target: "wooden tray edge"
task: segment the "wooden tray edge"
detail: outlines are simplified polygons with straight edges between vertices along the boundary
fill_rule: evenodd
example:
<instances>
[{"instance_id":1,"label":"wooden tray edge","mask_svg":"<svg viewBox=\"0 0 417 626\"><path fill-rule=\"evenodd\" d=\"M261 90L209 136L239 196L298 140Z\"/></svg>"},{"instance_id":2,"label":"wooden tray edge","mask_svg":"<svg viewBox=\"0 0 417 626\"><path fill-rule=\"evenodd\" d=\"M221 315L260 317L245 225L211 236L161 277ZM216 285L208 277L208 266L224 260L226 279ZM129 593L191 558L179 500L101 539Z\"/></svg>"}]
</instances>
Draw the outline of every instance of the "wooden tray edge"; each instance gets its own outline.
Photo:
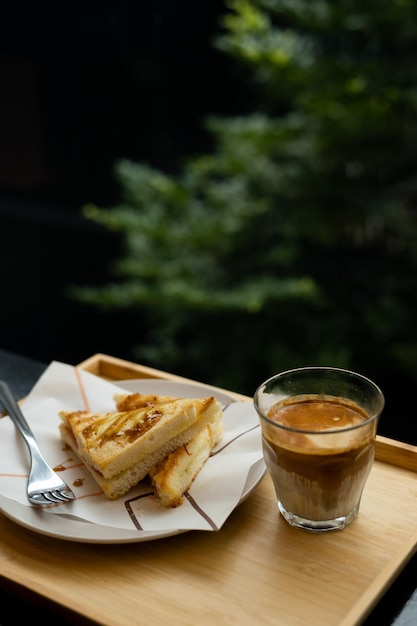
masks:
<instances>
[{"instance_id":1,"label":"wooden tray edge","mask_svg":"<svg viewBox=\"0 0 417 626\"><path fill-rule=\"evenodd\" d=\"M191 383L201 382L167 372L101 353L97 353L78 364L80 368L105 379L112 381L134 379L163 379ZM377 435L375 455L376 460L382 462L409 470L417 473L417 447L406 443ZM210 385L214 389L228 393L237 400L244 401L252 401L251 397Z\"/></svg>"},{"instance_id":2,"label":"wooden tray edge","mask_svg":"<svg viewBox=\"0 0 417 626\"><path fill-rule=\"evenodd\" d=\"M403 545L400 551L396 553L393 557L380 572L349 612L339 624L339 626L360 626L365 618L369 615L378 602L408 562L409 562L416 552L417 546L417 526L414 531Z\"/></svg>"},{"instance_id":3,"label":"wooden tray edge","mask_svg":"<svg viewBox=\"0 0 417 626\"><path fill-rule=\"evenodd\" d=\"M78 367L103 378L111 381L135 379L162 379L197 384L203 382L194 380L167 372L101 353L97 353L78 364ZM223 392L225 391L238 400L245 401L251 401L250 397L235 392L222 389L212 385L208 385L214 389Z\"/></svg>"},{"instance_id":4,"label":"wooden tray edge","mask_svg":"<svg viewBox=\"0 0 417 626\"><path fill-rule=\"evenodd\" d=\"M392 465L416 472L417 472L417 446L398 441L378 435L377 434L376 441L375 456L376 460Z\"/></svg>"}]
</instances>

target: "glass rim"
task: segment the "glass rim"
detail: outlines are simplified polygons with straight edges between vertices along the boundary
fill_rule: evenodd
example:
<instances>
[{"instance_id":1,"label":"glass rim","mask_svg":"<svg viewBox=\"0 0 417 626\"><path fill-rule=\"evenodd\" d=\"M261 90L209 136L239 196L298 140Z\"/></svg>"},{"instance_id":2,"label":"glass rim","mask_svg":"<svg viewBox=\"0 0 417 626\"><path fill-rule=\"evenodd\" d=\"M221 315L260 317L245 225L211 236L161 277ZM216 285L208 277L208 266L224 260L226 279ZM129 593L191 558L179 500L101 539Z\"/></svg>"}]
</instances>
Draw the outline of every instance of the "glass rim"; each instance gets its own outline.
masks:
<instances>
[{"instance_id":1,"label":"glass rim","mask_svg":"<svg viewBox=\"0 0 417 626\"><path fill-rule=\"evenodd\" d=\"M303 366L305 367L294 368L277 373L265 380L256 388L253 398L253 403L258 414L261 418L273 426L289 432L313 435L328 435L355 430L371 424L379 418L385 405L385 398L383 393L379 386L369 378L355 371L331 366ZM380 401L380 405L377 411L372 413L369 417L360 423L355 425L329 429L322 431L292 427L281 424L269 418L260 407L258 399L262 389L269 383L276 379L295 373L309 372L307 371L315 372L332 371L338 373L350 375L369 385L379 397Z\"/></svg>"}]
</instances>

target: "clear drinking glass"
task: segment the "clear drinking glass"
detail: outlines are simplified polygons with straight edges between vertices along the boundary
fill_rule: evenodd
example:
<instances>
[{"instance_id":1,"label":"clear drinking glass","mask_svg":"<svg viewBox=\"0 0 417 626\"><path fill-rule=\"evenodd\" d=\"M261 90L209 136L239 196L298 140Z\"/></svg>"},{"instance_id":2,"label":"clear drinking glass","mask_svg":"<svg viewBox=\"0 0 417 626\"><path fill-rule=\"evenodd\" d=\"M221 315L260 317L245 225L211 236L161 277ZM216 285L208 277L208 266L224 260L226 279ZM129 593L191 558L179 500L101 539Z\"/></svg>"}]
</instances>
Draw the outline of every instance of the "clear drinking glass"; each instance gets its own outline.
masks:
<instances>
[{"instance_id":1,"label":"clear drinking glass","mask_svg":"<svg viewBox=\"0 0 417 626\"><path fill-rule=\"evenodd\" d=\"M375 440L379 418L385 402L383 393L375 383L358 373L331 367L304 367L283 372L271 377L260 385L254 395L254 405L260 419L264 458L275 488L279 511L291 525L315 532L342 529L352 522L358 514L362 493L374 460Z\"/></svg>"}]
</instances>

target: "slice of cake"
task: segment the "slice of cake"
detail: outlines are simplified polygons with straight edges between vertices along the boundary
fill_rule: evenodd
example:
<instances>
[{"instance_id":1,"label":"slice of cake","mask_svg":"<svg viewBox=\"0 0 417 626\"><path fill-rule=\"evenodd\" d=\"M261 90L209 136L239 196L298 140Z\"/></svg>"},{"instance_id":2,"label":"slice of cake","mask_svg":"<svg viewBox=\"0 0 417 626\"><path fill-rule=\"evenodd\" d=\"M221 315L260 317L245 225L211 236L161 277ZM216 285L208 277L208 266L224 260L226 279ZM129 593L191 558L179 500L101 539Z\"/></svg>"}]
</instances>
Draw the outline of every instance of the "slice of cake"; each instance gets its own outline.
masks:
<instances>
[{"instance_id":1,"label":"slice of cake","mask_svg":"<svg viewBox=\"0 0 417 626\"><path fill-rule=\"evenodd\" d=\"M113 500L123 495L147 475L153 467L171 453L190 441L211 423L215 423L222 414L221 405L214 397L192 399L176 399L172 401L152 404L136 409L99 414L94 414L86 411L68 412L60 412L61 421L60 430L62 440L69 445L84 463L107 497Z\"/></svg>"},{"instance_id":2,"label":"slice of cake","mask_svg":"<svg viewBox=\"0 0 417 626\"><path fill-rule=\"evenodd\" d=\"M154 467L149 473L155 492L165 508L173 508L182 504L184 494L188 490L210 456L213 449L222 438L224 433L224 429L221 412L216 419L194 436L190 441L171 453Z\"/></svg>"}]
</instances>

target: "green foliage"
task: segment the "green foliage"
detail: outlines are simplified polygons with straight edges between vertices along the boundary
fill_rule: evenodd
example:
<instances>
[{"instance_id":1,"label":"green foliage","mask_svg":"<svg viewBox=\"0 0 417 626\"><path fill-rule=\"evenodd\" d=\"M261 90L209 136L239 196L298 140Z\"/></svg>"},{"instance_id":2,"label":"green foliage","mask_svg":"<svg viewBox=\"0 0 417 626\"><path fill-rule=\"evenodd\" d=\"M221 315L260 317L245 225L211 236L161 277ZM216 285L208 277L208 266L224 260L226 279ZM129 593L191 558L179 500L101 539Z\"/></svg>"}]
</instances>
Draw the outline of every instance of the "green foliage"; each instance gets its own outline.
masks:
<instances>
[{"instance_id":1,"label":"green foliage","mask_svg":"<svg viewBox=\"0 0 417 626\"><path fill-rule=\"evenodd\" d=\"M125 252L115 265L113 279L107 287L73 288L73 296L96 306L140 311L143 327L136 337L135 359L250 394L261 379L281 369L308 364L328 364L354 368L378 379L417 372L417 335L413 324L417 311L417 296L413 281L417 268L416 178L417 144L417 49L413 44L417 36L416 3L411 0L316 2L297 0L231 0L223 20L224 34L214 42L231 62L244 66L251 77L251 112L241 117L207 119L207 126L216 143L214 153L190 159L179 176L169 176L146 165L122 160L115 167L121 190L121 204L109 209L86 206L85 217L121 234Z\"/></svg>"}]
</instances>

